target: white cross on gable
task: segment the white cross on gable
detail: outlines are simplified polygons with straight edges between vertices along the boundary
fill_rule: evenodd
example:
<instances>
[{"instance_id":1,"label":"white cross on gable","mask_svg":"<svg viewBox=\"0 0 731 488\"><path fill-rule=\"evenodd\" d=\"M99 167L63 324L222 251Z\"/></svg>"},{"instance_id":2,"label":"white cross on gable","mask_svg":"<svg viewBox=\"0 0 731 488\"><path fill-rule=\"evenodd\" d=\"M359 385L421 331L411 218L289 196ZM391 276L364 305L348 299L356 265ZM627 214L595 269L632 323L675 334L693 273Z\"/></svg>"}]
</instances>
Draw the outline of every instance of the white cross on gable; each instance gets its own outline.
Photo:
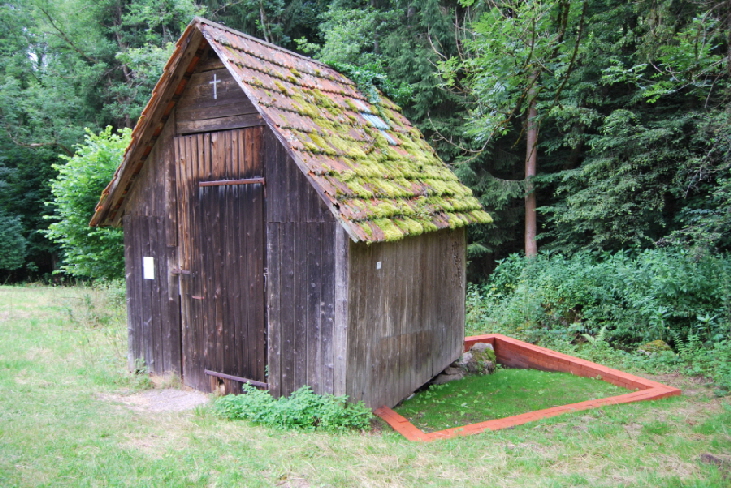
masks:
<instances>
[{"instance_id":1,"label":"white cross on gable","mask_svg":"<svg viewBox=\"0 0 731 488\"><path fill-rule=\"evenodd\" d=\"M217 84L221 82L221 80L216 78L218 77L217 76L214 72L213 81L212 81L208 83L213 85L213 98L216 99L217 99Z\"/></svg>"}]
</instances>

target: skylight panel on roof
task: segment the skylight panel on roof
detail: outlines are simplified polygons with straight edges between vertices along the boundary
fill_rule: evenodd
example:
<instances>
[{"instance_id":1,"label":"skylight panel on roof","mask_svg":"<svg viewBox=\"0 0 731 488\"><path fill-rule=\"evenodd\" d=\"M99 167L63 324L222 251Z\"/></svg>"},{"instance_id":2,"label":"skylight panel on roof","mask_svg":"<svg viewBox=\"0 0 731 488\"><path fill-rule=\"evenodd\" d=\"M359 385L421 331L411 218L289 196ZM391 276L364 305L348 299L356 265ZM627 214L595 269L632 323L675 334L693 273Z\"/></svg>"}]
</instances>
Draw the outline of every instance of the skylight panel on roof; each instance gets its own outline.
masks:
<instances>
[{"instance_id":1,"label":"skylight panel on roof","mask_svg":"<svg viewBox=\"0 0 731 488\"><path fill-rule=\"evenodd\" d=\"M398 145L394 138L389 135L388 133L383 130L380 130L381 134L386 138L389 144L389 145L396 146Z\"/></svg>"},{"instance_id":2,"label":"skylight panel on roof","mask_svg":"<svg viewBox=\"0 0 731 488\"><path fill-rule=\"evenodd\" d=\"M384 122L379 116L374 115L365 113L360 113L371 125L380 130L388 130L390 129L389 125Z\"/></svg>"},{"instance_id":3,"label":"skylight panel on roof","mask_svg":"<svg viewBox=\"0 0 731 488\"><path fill-rule=\"evenodd\" d=\"M364 113L368 113L368 114L372 113L370 109L360 100L356 99L353 99L354 104Z\"/></svg>"}]
</instances>

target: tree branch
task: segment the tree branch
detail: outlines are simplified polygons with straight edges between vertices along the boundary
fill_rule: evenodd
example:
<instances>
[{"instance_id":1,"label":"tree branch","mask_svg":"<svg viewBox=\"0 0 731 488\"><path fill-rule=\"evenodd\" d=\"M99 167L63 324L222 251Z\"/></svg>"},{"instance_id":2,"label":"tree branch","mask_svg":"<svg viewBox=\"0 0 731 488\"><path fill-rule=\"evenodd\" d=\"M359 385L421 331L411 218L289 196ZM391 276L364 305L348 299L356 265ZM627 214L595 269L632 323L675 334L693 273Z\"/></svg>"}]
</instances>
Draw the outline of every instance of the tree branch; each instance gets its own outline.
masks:
<instances>
[{"instance_id":1,"label":"tree branch","mask_svg":"<svg viewBox=\"0 0 731 488\"><path fill-rule=\"evenodd\" d=\"M57 26L53 19L48 11L43 8L39 6L37 8L44 14L49 23L58 33L58 34L68 45L70 47L85 59L91 63L96 64L98 63L97 59L87 54L78 47L75 44L66 34L61 28Z\"/></svg>"}]
</instances>

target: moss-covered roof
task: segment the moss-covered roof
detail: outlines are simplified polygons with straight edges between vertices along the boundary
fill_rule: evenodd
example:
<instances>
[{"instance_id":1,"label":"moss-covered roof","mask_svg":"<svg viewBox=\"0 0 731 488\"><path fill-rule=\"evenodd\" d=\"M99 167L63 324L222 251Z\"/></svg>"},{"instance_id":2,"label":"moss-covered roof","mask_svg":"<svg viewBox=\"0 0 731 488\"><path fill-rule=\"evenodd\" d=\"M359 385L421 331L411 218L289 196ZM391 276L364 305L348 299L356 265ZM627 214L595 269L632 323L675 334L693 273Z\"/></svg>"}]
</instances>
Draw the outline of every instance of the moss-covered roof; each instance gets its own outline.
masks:
<instances>
[{"instance_id":1,"label":"moss-covered roof","mask_svg":"<svg viewBox=\"0 0 731 488\"><path fill-rule=\"evenodd\" d=\"M478 201L439 158L420 133L400 112L400 108L383 96L376 107L357 88L354 83L328 66L198 17L191 25L199 30L280 140L287 148L297 164L354 240L369 242L390 241L443 228L455 228L471 223L491 222L490 216L482 210Z\"/></svg>"}]
</instances>

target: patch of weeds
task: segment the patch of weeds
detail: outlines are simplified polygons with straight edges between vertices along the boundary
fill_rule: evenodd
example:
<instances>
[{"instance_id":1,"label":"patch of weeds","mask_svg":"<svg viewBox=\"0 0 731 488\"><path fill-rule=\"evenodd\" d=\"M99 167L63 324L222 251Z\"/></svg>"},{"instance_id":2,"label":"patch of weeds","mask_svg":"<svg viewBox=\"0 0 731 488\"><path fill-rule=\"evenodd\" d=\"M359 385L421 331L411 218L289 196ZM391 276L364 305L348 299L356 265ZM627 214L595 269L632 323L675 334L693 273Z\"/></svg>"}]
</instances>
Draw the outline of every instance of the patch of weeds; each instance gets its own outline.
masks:
<instances>
[{"instance_id":1,"label":"patch of weeds","mask_svg":"<svg viewBox=\"0 0 731 488\"><path fill-rule=\"evenodd\" d=\"M461 380L435 386L418 393L395 409L400 414L407 418L415 425L426 432L431 432L448 428L516 415L542 409L627 393L627 390L597 379L580 377L565 373L553 373L528 369L502 369L496 374L484 376L469 376Z\"/></svg>"},{"instance_id":2,"label":"patch of weeds","mask_svg":"<svg viewBox=\"0 0 731 488\"><path fill-rule=\"evenodd\" d=\"M694 428L694 432L705 435L716 434L720 434L731 435L731 404L725 403L723 405L724 411L720 414L712 417Z\"/></svg>"},{"instance_id":3,"label":"patch of weeds","mask_svg":"<svg viewBox=\"0 0 731 488\"><path fill-rule=\"evenodd\" d=\"M281 429L294 429L307 431L320 430L335 432L350 430L369 430L372 413L362 402L355 404L347 402L347 396L321 395L314 393L309 386L304 386L287 397L276 399L271 396L268 391L259 390L250 385L243 385L243 395L230 395L217 399L213 407L218 415L232 420L241 419Z\"/></svg>"},{"instance_id":4,"label":"patch of weeds","mask_svg":"<svg viewBox=\"0 0 731 488\"><path fill-rule=\"evenodd\" d=\"M664 435L670 432L672 428L668 423L658 420L653 420L643 425L642 429L644 433L649 434L660 435Z\"/></svg>"},{"instance_id":5,"label":"patch of weeds","mask_svg":"<svg viewBox=\"0 0 731 488\"><path fill-rule=\"evenodd\" d=\"M89 328L105 328L123 323L126 319L126 293L124 280L96 281L91 285L86 285L79 288L83 291L81 296L70 298L64 307L70 322L74 324Z\"/></svg>"}]
</instances>

